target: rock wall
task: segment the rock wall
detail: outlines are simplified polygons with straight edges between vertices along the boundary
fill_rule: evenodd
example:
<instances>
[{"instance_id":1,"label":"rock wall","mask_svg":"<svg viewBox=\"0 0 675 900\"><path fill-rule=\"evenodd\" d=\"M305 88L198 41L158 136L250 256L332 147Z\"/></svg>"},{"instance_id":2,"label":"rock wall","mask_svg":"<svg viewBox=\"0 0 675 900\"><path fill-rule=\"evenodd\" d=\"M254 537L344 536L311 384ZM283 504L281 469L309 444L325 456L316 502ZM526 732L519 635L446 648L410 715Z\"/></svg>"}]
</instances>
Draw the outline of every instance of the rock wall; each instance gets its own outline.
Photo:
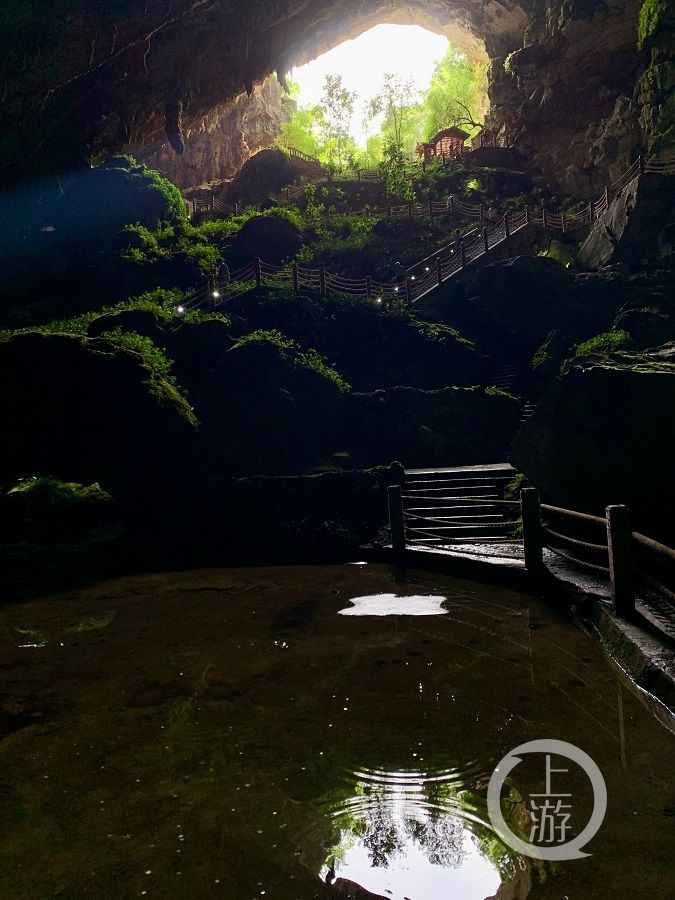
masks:
<instances>
[{"instance_id":1,"label":"rock wall","mask_svg":"<svg viewBox=\"0 0 675 900\"><path fill-rule=\"evenodd\" d=\"M95 162L113 153L166 140L180 154L191 134L216 128L217 110L247 93L274 71L282 73L380 22L416 23L453 36L471 53L486 52L491 60L490 87L493 123L516 135L532 166L573 193L592 192L633 154L646 129L664 131L669 107L662 102L672 83L672 30L667 10L639 53L637 47L638 0L286 0L99 0L84 5L76 0L54 0L46 11L41 0L27 0L0 23L0 48L7 73L0 99L0 183ZM653 71L646 81L639 81L646 67ZM589 144L596 149L589 160Z\"/></svg>"},{"instance_id":2,"label":"rock wall","mask_svg":"<svg viewBox=\"0 0 675 900\"><path fill-rule=\"evenodd\" d=\"M279 134L284 123L290 117L293 103L285 94L275 75L256 86L250 98L245 92L233 101L218 107L184 132L184 152L178 155L169 142L150 153L136 151L135 155L148 165L161 171L173 182L183 189L231 178L253 154L270 146Z\"/></svg>"},{"instance_id":3,"label":"rock wall","mask_svg":"<svg viewBox=\"0 0 675 900\"><path fill-rule=\"evenodd\" d=\"M635 111L616 122L617 107L622 108L622 98L632 96L641 61L637 48L637 23L640 0L554 0L547 3L535 3L522 48L493 63L490 94L496 118L504 122L532 167L544 173L549 181L575 196L588 197L603 187L608 178L620 175L634 159L639 138Z\"/></svg>"}]
</instances>

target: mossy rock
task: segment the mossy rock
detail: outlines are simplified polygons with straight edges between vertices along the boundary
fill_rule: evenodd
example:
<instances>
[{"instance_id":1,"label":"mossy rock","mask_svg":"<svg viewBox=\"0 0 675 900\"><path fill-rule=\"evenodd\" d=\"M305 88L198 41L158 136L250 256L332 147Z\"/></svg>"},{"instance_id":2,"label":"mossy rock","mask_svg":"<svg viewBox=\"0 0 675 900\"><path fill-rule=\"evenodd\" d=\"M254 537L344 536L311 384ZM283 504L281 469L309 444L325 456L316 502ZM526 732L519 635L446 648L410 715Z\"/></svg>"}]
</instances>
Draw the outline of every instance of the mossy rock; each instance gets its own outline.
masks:
<instances>
[{"instance_id":1,"label":"mossy rock","mask_svg":"<svg viewBox=\"0 0 675 900\"><path fill-rule=\"evenodd\" d=\"M118 328L125 332L134 332L150 338L156 342L162 343L166 318L150 310L126 310L115 313L110 313L100 316L92 321L86 330L89 337L97 337L106 332L111 332Z\"/></svg>"},{"instance_id":2,"label":"mossy rock","mask_svg":"<svg viewBox=\"0 0 675 900\"><path fill-rule=\"evenodd\" d=\"M286 217L279 215L266 215L252 218L245 223L235 237L233 247L241 263L246 263L258 258L274 265L282 264L293 258L303 246L303 236L301 230Z\"/></svg>"},{"instance_id":3,"label":"mossy rock","mask_svg":"<svg viewBox=\"0 0 675 900\"><path fill-rule=\"evenodd\" d=\"M0 341L0 381L11 386L3 401L3 427L0 439L0 477L4 483L15 483L19 478L44 471L65 482L98 483L117 499L138 498L160 485L188 477L196 450L195 417L190 407L172 384L156 376L144 363L140 355L101 339L31 333Z\"/></svg>"}]
</instances>

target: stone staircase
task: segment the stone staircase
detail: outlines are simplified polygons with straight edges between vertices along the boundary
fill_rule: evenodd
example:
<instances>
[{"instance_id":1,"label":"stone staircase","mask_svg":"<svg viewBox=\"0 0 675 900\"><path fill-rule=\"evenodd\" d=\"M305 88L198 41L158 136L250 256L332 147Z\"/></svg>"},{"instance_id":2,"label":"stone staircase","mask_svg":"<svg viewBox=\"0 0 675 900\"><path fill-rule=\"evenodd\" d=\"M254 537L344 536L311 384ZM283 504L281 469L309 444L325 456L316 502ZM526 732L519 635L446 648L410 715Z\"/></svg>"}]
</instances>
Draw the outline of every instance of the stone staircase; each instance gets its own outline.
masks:
<instances>
[{"instance_id":1,"label":"stone staircase","mask_svg":"<svg viewBox=\"0 0 675 900\"><path fill-rule=\"evenodd\" d=\"M497 464L450 468L424 469L407 469L403 492L403 506L406 525L406 534L408 542L431 547L467 543L502 543L513 539L514 529L513 514L507 513L514 508L497 505L494 501L502 499L505 487L517 473L507 462Z\"/></svg>"},{"instance_id":2,"label":"stone staircase","mask_svg":"<svg viewBox=\"0 0 675 900\"><path fill-rule=\"evenodd\" d=\"M518 424L518 429L531 417L536 404L528 398L526 393L527 373L521 364L507 361L499 364L494 371L491 384L503 391L515 396L521 403L521 409ZM504 451L503 460L510 460L510 441Z\"/></svg>"}]
</instances>

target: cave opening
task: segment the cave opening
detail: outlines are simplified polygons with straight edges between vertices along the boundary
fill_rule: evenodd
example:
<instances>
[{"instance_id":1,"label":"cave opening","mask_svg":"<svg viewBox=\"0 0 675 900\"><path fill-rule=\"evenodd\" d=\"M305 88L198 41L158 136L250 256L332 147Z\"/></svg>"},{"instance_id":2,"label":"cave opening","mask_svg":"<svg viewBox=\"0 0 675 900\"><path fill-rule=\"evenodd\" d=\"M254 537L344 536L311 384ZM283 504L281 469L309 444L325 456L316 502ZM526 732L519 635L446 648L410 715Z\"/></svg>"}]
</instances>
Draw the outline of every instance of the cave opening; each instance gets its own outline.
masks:
<instances>
[{"instance_id":1,"label":"cave opening","mask_svg":"<svg viewBox=\"0 0 675 900\"><path fill-rule=\"evenodd\" d=\"M457 32L451 39L447 34L414 24L386 24L376 25L305 64L293 68L286 79L295 106L281 132L281 141L325 162L332 162L337 140L341 156L366 166L376 164L381 160L383 143L392 136L397 124L395 112L400 120L399 136L405 156L411 159L419 142L428 140L444 127L463 127L472 138L480 130L489 108L487 89L487 55L483 47L472 47L466 36L459 36L463 44L457 43Z\"/></svg>"},{"instance_id":2,"label":"cave opening","mask_svg":"<svg viewBox=\"0 0 675 900\"><path fill-rule=\"evenodd\" d=\"M233 178L253 155L277 142L332 164L334 154L325 113L326 81L329 77L354 98L346 126L342 125L347 153L339 152L340 163L366 168L378 166L392 121L381 103L378 110L372 103L394 85L404 121L401 137L405 156L413 159L418 142L426 141L442 129L455 126L466 131L471 141L489 121L489 66L495 52L494 41L480 35L480 23L456 10L421 10L414 4L405 4L397 10L374 8L373 14L355 19L343 16L290 41L276 52L272 71L253 79L237 97L221 104L186 128L184 153L177 156L169 142L157 149L132 148L132 152L163 172L184 190Z\"/></svg>"}]
</instances>

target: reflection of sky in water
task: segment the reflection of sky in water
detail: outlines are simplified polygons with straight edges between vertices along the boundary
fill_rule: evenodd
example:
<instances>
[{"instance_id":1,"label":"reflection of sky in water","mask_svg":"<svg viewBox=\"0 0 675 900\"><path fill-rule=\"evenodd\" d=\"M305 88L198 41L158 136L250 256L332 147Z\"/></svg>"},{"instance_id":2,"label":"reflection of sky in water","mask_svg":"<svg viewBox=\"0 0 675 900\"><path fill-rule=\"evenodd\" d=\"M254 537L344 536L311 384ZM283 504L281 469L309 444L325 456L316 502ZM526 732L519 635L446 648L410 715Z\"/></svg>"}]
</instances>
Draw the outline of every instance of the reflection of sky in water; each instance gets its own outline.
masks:
<instances>
[{"instance_id":1,"label":"reflection of sky in water","mask_svg":"<svg viewBox=\"0 0 675 900\"><path fill-rule=\"evenodd\" d=\"M487 844L493 834L474 807L466 790L468 773L453 769L438 771L386 771L375 769L361 769L351 775L349 793L333 797L330 812L340 837L327 857L320 877L330 883L335 878L354 882L374 894L398 900L481 900L494 895L502 881L499 870L487 851Z\"/></svg>"},{"instance_id":2,"label":"reflection of sky in water","mask_svg":"<svg viewBox=\"0 0 675 900\"><path fill-rule=\"evenodd\" d=\"M363 838L346 850L343 861L335 865L336 877L350 880L371 892L388 896L395 900L406 898L422 900L484 900L495 893L501 881L499 875L492 865L481 855L460 820L456 820L462 833L461 853L458 860L451 866L432 862L427 849L423 848L410 835L396 854L389 858L387 867L373 867L372 855ZM343 836L349 844L353 839L353 832L348 832ZM448 824L454 820L445 820Z\"/></svg>"},{"instance_id":3,"label":"reflection of sky in water","mask_svg":"<svg viewBox=\"0 0 675 900\"><path fill-rule=\"evenodd\" d=\"M420 595L404 596L388 593L358 597L350 599L351 606L340 611L339 615L352 616L377 616L398 615L419 616L442 615L446 613L441 604L448 598L442 596Z\"/></svg>"}]
</instances>

